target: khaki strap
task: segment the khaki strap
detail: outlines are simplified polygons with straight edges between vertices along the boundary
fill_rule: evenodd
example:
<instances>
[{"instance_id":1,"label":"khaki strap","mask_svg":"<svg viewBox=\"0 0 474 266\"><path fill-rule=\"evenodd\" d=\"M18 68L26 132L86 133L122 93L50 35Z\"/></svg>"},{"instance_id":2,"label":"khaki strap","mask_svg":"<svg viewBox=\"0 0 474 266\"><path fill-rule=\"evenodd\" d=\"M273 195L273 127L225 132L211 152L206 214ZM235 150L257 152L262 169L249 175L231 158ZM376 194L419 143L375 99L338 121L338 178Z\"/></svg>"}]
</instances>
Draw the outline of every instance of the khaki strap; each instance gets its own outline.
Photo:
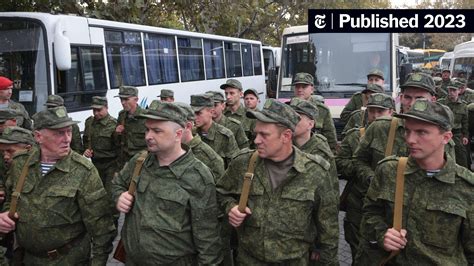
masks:
<instances>
[{"instance_id":1,"label":"khaki strap","mask_svg":"<svg viewBox=\"0 0 474 266\"><path fill-rule=\"evenodd\" d=\"M365 130L366 132L365 127L363 127L359 129L360 131L360 137L363 137L365 134Z\"/></svg>"},{"instance_id":2,"label":"khaki strap","mask_svg":"<svg viewBox=\"0 0 474 266\"><path fill-rule=\"evenodd\" d=\"M404 173L406 168L408 157L400 157L398 162L396 180L395 202L394 205L393 228L399 231L402 229L402 213L403 207L404 185ZM381 266L385 265L388 261L394 257L399 254L400 250L396 251L392 251L388 257L384 258L380 264Z\"/></svg>"},{"instance_id":3,"label":"khaki strap","mask_svg":"<svg viewBox=\"0 0 474 266\"><path fill-rule=\"evenodd\" d=\"M88 145L87 149L92 150L92 145L91 141L92 137L91 135L92 127L92 122L91 122L87 125L88 131L88 137L87 142L88 140Z\"/></svg>"},{"instance_id":4,"label":"khaki strap","mask_svg":"<svg viewBox=\"0 0 474 266\"><path fill-rule=\"evenodd\" d=\"M28 158L23 167L19 178L14 192L12 193L12 197L10 207L8 214L9 218L11 219L15 219L14 214L16 213L18 201L19 199L25 183L27 174L28 174L29 165L34 153L32 153Z\"/></svg>"},{"instance_id":5,"label":"khaki strap","mask_svg":"<svg viewBox=\"0 0 474 266\"><path fill-rule=\"evenodd\" d=\"M395 135L397 126L398 124L398 118L393 117L391 121L388 138L385 153L385 157L392 155L393 148Z\"/></svg>"},{"instance_id":6,"label":"khaki strap","mask_svg":"<svg viewBox=\"0 0 474 266\"><path fill-rule=\"evenodd\" d=\"M364 122L365 118L365 115L366 109L362 108L361 110L360 127L361 127L365 126Z\"/></svg>"},{"instance_id":7,"label":"khaki strap","mask_svg":"<svg viewBox=\"0 0 474 266\"><path fill-rule=\"evenodd\" d=\"M245 213L245 209L247 205L248 199L249 194L252 180L253 180L256 163L258 157L258 153L256 150L252 155L250 159L247 171L244 176L244 180L243 182L241 195L239 201L238 209L241 213Z\"/></svg>"},{"instance_id":8,"label":"khaki strap","mask_svg":"<svg viewBox=\"0 0 474 266\"><path fill-rule=\"evenodd\" d=\"M134 170L133 172L131 181L129 187L128 192L130 195L134 195L136 191L136 187L137 183L134 179L139 175L143 165L144 161L148 155L148 152L142 152L138 158L137 159Z\"/></svg>"}]
</instances>

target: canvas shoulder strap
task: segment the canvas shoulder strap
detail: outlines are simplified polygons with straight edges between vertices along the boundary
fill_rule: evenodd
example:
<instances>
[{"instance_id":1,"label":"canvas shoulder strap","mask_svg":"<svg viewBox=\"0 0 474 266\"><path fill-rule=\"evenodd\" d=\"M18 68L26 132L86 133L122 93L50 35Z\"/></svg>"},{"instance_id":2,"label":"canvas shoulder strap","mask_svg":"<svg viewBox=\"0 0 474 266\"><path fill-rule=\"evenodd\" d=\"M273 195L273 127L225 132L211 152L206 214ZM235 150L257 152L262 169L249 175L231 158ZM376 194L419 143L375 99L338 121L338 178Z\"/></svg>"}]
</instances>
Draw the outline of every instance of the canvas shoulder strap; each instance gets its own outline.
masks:
<instances>
[{"instance_id":1,"label":"canvas shoulder strap","mask_svg":"<svg viewBox=\"0 0 474 266\"><path fill-rule=\"evenodd\" d=\"M385 157L392 155L393 148L395 135L399 119L397 118L393 117L391 121L388 138L385 153Z\"/></svg>"},{"instance_id":2,"label":"canvas shoulder strap","mask_svg":"<svg viewBox=\"0 0 474 266\"><path fill-rule=\"evenodd\" d=\"M254 151L250 159L247 171L244 176L241 195L239 201L238 210L243 213L245 212L245 209L247 205L248 199L249 194L252 180L253 180L256 163L258 156L258 152Z\"/></svg>"},{"instance_id":3,"label":"canvas shoulder strap","mask_svg":"<svg viewBox=\"0 0 474 266\"><path fill-rule=\"evenodd\" d=\"M128 193L133 196L136 191L136 187L137 183L136 184L135 178L140 174L144 161L148 155L148 153L146 150L144 153L143 151L137 159L134 170L133 172L131 181L129 186Z\"/></svg>"},{"instance_id":4,"label":"canvas shoulder strap","mask_svg":"<svg viewBox=\"0 0 474 266\"><path fill-rule=\"evenodd\" d=\"M365 127L363 127L359 129L360 137L363 137L365 134L365 130L366 132Z\"/></svg>"},{"instance_id":5,"label":"canvas shoulder strap","mask_svg":"<svg viewBox=\"0 0 474 266\"><path fill-rule=\"evenodd\" d=\"M17 207L18 202L26 180L26 176L27 176L30 163L34 153L32 153L27 159L23 167L14 192L12 193L12 197L10 207L8 214L9 218L14 219L14 214L16 213Z\"/></svg>"}]
</instances>

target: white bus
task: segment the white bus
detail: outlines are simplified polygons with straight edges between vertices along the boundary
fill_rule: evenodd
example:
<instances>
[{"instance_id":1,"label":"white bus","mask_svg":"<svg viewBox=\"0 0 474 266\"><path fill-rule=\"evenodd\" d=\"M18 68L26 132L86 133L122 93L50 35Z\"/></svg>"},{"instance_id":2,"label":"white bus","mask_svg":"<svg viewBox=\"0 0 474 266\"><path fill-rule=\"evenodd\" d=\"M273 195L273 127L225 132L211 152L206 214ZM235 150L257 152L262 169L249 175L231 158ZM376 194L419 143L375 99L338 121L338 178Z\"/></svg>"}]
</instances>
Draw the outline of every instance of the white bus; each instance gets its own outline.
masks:
<instances>
[{"instance_id":1,"label":"white bus","mask_svg":"<svg viewBox=\"0 0 474 266\"><path fill-rule=\"evenodd\" d=\"M440 57L439 61L438 65L439 64L440 69L450 69L451 63L452 63L452 59L454 54L454 52L447 52L442 56Z\"/></svg>"},{"instance_id":2,"label":"white bus","mask_svg":"<svg viewBox=\"0 0 474 266\"><path fill-rule=\"evenodd\" d=\"M281 60L281 47L262 46L263 52L264 63L266 87L267 97L275 98L276 94L277 82L277 77L280 66Z\"/></svg>"},{"instance_id":3,"label":"white bus","mask_svg":"<svg viewBox=\"0 0 474 266\"><path fill-rule=\"evenodd\" d=\"M0 12L0 74L14 80L13 98L24 104L31 114L44 109L43 105L50 94L57 94L63 96L68 111L74 119L84 122L85 118L91 115L90 107L92 95L108 96L110 114L116 117L121 107L119 99L114 97L120 85L129 85L138 87L141 106L146 106L159 95L160 90L164 88L174 90L175 100L189 103L191 94L203 93L209 90L220 90L219 86L229 78L235 78L240 80L244 88L253 88L257 90L263 103L265 96L265 78L263 68L262 44L257 41L133 24L122 23L75 16L20 12Z\"/></svg>"},{"instance_id":4,"label":"white bus","mask_svg":"<svg viewBox=\"0 0 474 266\"><path fill-rule=\"evenodd\" d=\"M474 78L473 71L474 73L474 38L469 41L456 45L454 49L453 54L452 63L450 68L451 70L451 74L453 78L459 77L463 77L469 80L473 80Z\"/></svg>"},{"instance_id":5,"label":"white bus","mask_svg":"<svg viewBox=\"0 0 474 266\"><path fill-rule=\"evenodd\" d=\"M382 33L314 33L308 34L307 26L298 26L284 29L282 39L282 57L277 94L278 98L288 99L292 97L294 93L291 83L294 75L299 72L308 72L315 78L315 91L323 96L335 120L336 128L340 130L339 116L341 111L355 92L361 91L363 86L367 83L367 73L374 68L378 68L384 72L385 80L385 91L393 93L393 97L398 97L398 75L396 46L398 46L398 34Z\"/></svg>"},{"instance_id":6,"label":"white bus","mask_svg":"<svg viewBox=\"0 0 474 266\"><path fill-rule=\"evenodd\" d=\"M409 49L407 50L408 58L408 62L411 64L413 69L420 69L424 67L425 63L425 52L421 49Z\"/></svg>"}]
</instances>

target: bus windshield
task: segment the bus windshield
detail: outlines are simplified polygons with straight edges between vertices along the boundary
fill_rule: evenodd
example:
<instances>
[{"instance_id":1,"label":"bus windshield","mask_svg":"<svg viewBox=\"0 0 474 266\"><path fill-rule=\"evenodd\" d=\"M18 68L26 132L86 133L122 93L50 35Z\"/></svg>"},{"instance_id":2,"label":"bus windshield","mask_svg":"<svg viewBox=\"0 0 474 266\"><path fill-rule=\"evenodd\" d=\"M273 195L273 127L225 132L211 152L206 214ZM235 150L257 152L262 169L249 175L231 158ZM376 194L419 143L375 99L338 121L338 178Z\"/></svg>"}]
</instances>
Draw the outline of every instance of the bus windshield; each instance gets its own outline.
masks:
<instances>
[{"instance_id":1,"label":"bus windshield","mask_svg":"<svg viewBox=\"0 0 474 266\"><path fill-rule=\"evenodd\" d=\"M16 20L0 19L0 41L3 45L0 45L0 75L7 77L14 81L14 86L12 98L23 103L28 111L33 112L35 111L33 91L40 91L47 92L47 70L43 32L42 28L39 23L23 19L21 20Z\"/></svg>"},{"instance_id":2,"label":"bus windshield","mask_svg":"<svg viewBox=\"0 0 474 266\"><path fill-rule=\"evenodd\" d=\"M340 97L345 94L350 95L356 91L360 91L362 84L367 84L367 73L376 67L384 72L386 90L391 90L390 85L391 45L390 34L386 33L316 33L312 34L290 35L284 36L283 43L280 89L280 97L291 97L293 89L290 85L293 77L297 72L306 72L314 75L316 92L321 94L325 97Z\"/></svg>"}]
</instances>

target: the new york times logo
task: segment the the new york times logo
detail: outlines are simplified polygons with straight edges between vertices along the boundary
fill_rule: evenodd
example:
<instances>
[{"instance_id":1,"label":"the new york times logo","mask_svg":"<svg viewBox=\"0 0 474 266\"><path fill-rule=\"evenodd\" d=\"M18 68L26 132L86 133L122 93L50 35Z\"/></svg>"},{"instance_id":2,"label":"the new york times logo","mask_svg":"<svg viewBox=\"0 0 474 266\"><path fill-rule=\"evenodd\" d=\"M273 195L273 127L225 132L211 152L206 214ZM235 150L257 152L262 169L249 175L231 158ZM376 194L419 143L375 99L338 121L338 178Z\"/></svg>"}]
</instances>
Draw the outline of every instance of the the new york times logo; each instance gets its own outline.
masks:
<instances>
[{"instance_id":1,"label":"the new york times logo","mask_svg":"<svg viewBox=\"0 0 474 266\"><path fill-rule=\"evenodd\" d=\"M416 31L421 32L474 32L474 10L461 9L451 10L388 10L308 10L308 29L310 33L327 32L412 32Z\"/></svg>"}]
</instances>

